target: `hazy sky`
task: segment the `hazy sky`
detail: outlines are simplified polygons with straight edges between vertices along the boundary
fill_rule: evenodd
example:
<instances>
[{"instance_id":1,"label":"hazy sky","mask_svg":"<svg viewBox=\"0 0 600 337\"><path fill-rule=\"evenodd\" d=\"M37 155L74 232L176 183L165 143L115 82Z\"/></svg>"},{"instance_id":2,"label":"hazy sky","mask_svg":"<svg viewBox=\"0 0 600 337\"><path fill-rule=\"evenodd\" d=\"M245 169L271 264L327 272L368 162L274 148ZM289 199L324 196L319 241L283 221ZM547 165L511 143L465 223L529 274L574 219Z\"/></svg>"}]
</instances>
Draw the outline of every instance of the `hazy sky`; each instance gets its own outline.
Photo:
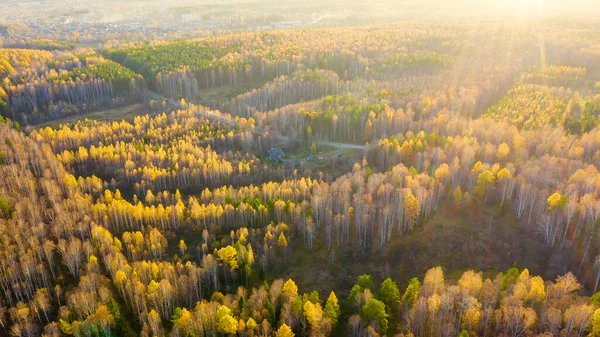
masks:
<instances>
[{"instance_id":1,"label":"hazy sky","mask_svg":"<svg viewBox=\"0 0 600 337\"><path fill-rule=\"evenodd\" d=\"M600 0L423 0L419 1L415 0L397 0L397 7L407 6L407 5L425 12L435 16L454 15L460 14L462 16L487 16L504 15L525 17L532 16L549 16L574 15L597 16L600 18Z\"/></svg>"},{"instance_id":2,"label":"hazy sky","mask_svg":"<svg viewBox=\"0 0 600 337\"><path fill-rule=\"evenodd\" d=\"M44 13L52 16L56 8L64 7L64 12L69 13L73 11L77 13L89 12L91 17L119 17L123 22L137 14L152 11L159 13L166 7L199 7L209 10L216 8L219 10L228 9L233 13L245 13L249 10L258 13L272 14L276 13L292 17L300 11L304 13L333 12L349 12L358 17L365 17L375 22L379 19L388 21L418 19L440 20L446 18L466 18L515 17L528 18L532 17L581 16L600 18L600 0L101 0L0 0L2 7L0 11L0 21L12 22L21 17ZM18 3L38 1L42 4L24 7L12 5ZM113 5L105 3L114 2L121 12L112 11ZM98 6L98 2L102 2L103 6Z\"/></svg>"},{"instance_id":3,"label":"hazy sky","mask_svg":"<svg viewBox=\"0 0 600 337\"><path fill-rule=\"evenodd\" d=\"M600 9L600 0L471 0L472 3L488 3L487 5L501 11L512 12L518 15L523 15L539 13L551 14L570 13L583 13L587 12L591 15L598 12Z\"/></svg>"}]
</instances>

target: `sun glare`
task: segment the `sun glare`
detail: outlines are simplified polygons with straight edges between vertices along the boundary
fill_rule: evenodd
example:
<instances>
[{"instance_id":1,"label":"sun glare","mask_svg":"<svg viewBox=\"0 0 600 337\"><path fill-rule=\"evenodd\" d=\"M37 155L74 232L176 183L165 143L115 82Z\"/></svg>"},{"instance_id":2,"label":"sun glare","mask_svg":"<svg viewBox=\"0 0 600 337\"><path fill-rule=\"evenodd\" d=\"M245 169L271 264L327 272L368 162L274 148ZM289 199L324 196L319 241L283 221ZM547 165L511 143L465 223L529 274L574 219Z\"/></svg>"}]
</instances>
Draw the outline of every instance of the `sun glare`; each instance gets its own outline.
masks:
<instances>
[{"instance_id":1,"label":"sun glare","mask_svg":"<svg viewBox=\"0 0 600 337\"><path fill-rule=\"evenodd\" d=\"M544 12L544 0L495 0L496 6L497 14L504 15L515 16L525 18L538 15Z\"/></svg>"},{"instance_id":2,"label":"sun glare","mask_svg":"<svg viewBox=\"0 0 600 337\"><path fill-rule=\"evenodd\" d=\"M518 15L522 17L528 17L532 15L541 14L544 10L544 0L520 0L518 5L515 5L514 12Z\"/></svg>"},{"instance_id":3,"label":"sun glare","mask_svg":"<svg viewBox=\"0 0 600 337\"><path fill-rule=\"evenodd\" d=\"M537 8L538 12L544 11L543 10L544 4L544 0L537 0Z\"/></svg>"}]
</instances>

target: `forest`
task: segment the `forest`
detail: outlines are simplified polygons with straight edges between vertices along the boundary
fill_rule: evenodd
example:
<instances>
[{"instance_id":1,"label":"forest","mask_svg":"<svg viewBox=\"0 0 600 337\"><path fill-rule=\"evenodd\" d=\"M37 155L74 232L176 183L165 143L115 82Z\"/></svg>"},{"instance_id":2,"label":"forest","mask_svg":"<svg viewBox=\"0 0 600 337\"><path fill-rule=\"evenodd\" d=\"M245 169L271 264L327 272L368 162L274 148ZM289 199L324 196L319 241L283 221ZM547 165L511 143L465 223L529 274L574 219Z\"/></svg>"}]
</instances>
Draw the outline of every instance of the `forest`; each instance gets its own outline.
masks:
<instances>
[{"instance_id":1,"label":"forest","mask_svg":"<svg viewBox=\"0 0 600 337\"><path fill-rule=\"evenodd\" d=\"M0 336L31 337L200 337L204 336L275 337L376 336L451 337L600 336L600 37L597 19L522 21L457 21L387 23L363 26L245 32L184 40L129 41L95 49L46 39L0 48L0 306ZM128 119L117 114L99 121L89 116L132 104L143 110Z\"/></svg>"},{"instance_id":2,"label":"forest","mask_svg":"<svg viewBox=\"0 0 600 337\"><path fill-rule=\"evenodd\" d=\"M91 50L54 50L7 48L0 50L0 101L0 114L24 125L34 124L66 116L77 115L103 108L129 104L138 101L146 84L143 77L113 61L105 59Z\"/></svg>"}]
</instances>

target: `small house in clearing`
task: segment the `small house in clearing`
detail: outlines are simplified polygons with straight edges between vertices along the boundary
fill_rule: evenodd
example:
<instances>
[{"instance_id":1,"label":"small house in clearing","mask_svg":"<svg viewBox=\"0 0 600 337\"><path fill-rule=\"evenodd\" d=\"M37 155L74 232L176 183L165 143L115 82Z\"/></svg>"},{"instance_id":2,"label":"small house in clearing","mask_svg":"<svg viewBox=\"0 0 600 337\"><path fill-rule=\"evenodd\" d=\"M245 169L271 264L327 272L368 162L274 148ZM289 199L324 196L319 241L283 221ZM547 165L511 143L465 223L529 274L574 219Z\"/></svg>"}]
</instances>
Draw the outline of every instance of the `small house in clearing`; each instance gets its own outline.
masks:
<instances>
[{"instance_id":1,"label":"small house in clearing","mask_svg":"<svg viewBox=\"0 0 600 337\"><path fill-rule=\"evenodd\" d=\"M270 160L275 163L283 163L286 157L286 156L282 149L280 148L272 148L268 150L269 160Z\"/></svg>"}]
</instances>

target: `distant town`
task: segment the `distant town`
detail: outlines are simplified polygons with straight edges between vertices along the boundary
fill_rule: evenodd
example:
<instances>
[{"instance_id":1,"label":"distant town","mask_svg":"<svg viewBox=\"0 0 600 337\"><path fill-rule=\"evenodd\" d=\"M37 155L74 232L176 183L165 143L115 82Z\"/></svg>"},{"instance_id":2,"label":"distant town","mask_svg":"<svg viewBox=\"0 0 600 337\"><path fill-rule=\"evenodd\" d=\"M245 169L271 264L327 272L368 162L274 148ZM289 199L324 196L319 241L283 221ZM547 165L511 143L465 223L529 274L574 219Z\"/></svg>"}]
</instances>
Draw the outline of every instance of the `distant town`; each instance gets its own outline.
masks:
<instances>
[{"instance_id":1,"label":"distant town","mask_svg":"<svg viewBox=\"0 0 600 337\"><path fill-rule=\"evenodd\" d=\"M234 4L202 1L174 1L167 4L155 1L70 0L64 1L51 0L41 1L14 1L0 2L0 42L6 46L15 43L21 43L29 39L48 39L73 42L91 46L109 44L118 41L127 41L151 39L156 40L198 37L240 31L262 31L274 29L290 29L306 27L331 26L343 25L349 19L354 16L354 12L342 7L338 10L321 9L308 3L301 8L297 8L289 3L269 5L266 1L261 2L268 10L263 11L239 1Z\"/></svg>"}]
</instances>

